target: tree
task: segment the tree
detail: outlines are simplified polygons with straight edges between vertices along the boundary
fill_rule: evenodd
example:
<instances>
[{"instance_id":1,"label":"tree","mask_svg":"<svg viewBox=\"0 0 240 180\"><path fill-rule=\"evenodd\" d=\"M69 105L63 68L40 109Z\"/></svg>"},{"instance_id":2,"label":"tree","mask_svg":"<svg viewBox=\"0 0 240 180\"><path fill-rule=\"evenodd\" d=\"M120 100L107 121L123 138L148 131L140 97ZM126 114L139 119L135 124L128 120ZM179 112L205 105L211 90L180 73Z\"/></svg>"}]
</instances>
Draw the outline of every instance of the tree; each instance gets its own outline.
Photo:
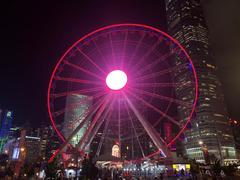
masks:
<instances>
[{"instance_id":1,"label":"tree","mask_svg":"<svg viewBox=\"0 0 240 180\"><path fill-rule=\"evenodd\" d=\"M216 156L214 155L216 154L209 154L209 158L211 163L213 163L217 160L218 160Z\"/></svg>"},{"instance_id":2,"label":"tree","mask_svg":"<svg viewBox=\"0 0 240 180\"><path fill-rule=\"evenodd\" d=\"M198 162L194 159L192 159L188 162L190 162L191 171L197 174L198 174L200 170Z\"/></svg>"},{"instance_id":3,"label":"tree","mask_svg":"<svg viewBox=\"0 0 240 180\"><path fill-rule=\"evenodd\" d=\"M223 166L222 168L224 172L227 176L234 176L234 174L237 170L237 164L230 164L227 166Z\"/></svg>"},{"instance_id":4,"label":"tree","mask_svg":"<svg viewBox=\"0 0 240 180\"><path fill-rule=\"evenodd\" d=\"M220 173L222 169L221 165L220 160L215 160L214 165L213 163L212 169L214 173L214 174L218 176Z\"/></svg>"},{"instance_id":5,"label":"tree","mask_svg":"<svg viewBox=\"0 0 240 180\"><path fill-rule=\"evenodd\" d=\"M197 178L197 173L198 175L200 171L199 164L195 159L191 159L190 161L189 159L190 167L190 172L193 180L196 180Z\"/></svg>"},{"instance_id":6,"label":"tree","mask_svg":"<svg viewBox=\"0 0 240 180\"><path fill-rule=\"evenodd\" d=\"M51 163L47 163L46 168L46 177L52 179L56 179L57 177L58 163L57 165L58 160L57 159L59 158L55 158Z\"/></svg>"},{"instance_id":7,"label":"tree","mask_svg":"<svg viewBox=\"0 0 240 180\"><path fill-rule=\"evenodd\" d=\"M96 167L94 162L93 164L93 160L91 155L89 155L89 159L88 157L87 159L85 155L83 162L82 163L82 174L84 178L89 179L95 179L97 177L98 171L97 167Z\"/></svg>"}]
</instances>

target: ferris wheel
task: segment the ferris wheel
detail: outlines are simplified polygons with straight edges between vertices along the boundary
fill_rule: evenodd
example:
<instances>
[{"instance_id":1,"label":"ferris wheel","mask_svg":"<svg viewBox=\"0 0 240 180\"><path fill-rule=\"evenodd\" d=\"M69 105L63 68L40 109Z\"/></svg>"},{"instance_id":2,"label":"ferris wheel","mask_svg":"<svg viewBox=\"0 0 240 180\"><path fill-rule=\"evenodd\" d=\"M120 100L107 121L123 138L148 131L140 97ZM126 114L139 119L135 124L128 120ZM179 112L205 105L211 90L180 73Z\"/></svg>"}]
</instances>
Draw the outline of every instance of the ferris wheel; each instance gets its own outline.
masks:
<instances>
[{"instance_id":1,"label":"ferris wheel","mask_svg":"<svg viewBox=\"0 0 240 180\"><path fill-rule=\"evenodd\" d=\"M90 152L97 156L104 154L110 153L111 148L116 144L119 148L119 156L129 160L141 159L157 155L164 157L168 157L168 150L185 130L193 115L196 106L198 91L197 75L193 64L189 56L181 45L173 38L167 34L155 28L149 26L137 24L118 24L105 27L92 32L83 37L71 46L62 56L55 67L49 83L48 94L48 110L51 122L59 137L63 142L63 147L69 145L85 152ZM185 110L183 119L178 115L179 107ZM62 124L61 129L55 124ZM186 92L190 94L186 96Z\"/></svg>"}]
</instances>

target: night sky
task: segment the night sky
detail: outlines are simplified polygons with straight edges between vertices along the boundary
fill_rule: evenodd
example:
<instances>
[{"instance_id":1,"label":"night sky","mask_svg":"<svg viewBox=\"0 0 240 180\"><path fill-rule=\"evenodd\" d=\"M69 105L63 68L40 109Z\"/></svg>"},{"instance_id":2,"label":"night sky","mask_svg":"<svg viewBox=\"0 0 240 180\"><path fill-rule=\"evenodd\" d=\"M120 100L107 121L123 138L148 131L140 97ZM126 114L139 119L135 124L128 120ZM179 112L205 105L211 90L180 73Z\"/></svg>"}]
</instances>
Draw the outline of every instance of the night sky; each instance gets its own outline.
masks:
<instances>
[{"instance_id":1,"label":"night sky","mask_svg":"<svg viewBox=\"0 0 240 180\"><path fill-rule=\"evenodd\" d=\"M215 62L218 67L218 75L223 85L223 90L225 97L226 102L230 117L240 120L240 15L239 11L240 5L240 0L202 0L203 2L204 12L211 36L212 44L214 50L215 58Z\"/></svg>"},{"instance_id":2,"label":"night sky","mask_svg":"<svg viewBox=\"0 0 240 180\"><path fill-rule=\"evenodd\" d=\"M1 90L0 93L0 107L3 109L9 108L15 112L15 123L20 125L28 121L34 126L39 126L41 122L49 122L47 111L47 90L49 79L55 64L68 47L78 40L82 36L96 29L107 25L121 23L137 23L150 25L159 28L166 32L165 7L163 1L157 0L153 1L147 0L143 0L95 1L84 1L65 1L65 3L58 1L26 1L10 2L6 4L1 4L1 44L0 75ZM229 111L231 116L240 119L240 113L235 110L240 107L237 103L232 101L233 95L228 89L232 89L238 96L233 83L230 87L225 88Z\"/></svg>"},{"instance_id":3,"label":"night sky","mask_svg":"<svg viewBox=\"0 0 240 180\"><path fill-rule=\"evenodd\" d=\"M79 3L67 1L63 3L59 1L54 2L32 1L25 3L22 1L11 3L1 6L2 16L1 36L3 39L1 42L0 79L1 84L0 101L0 107L12 109L15 113L15 122L20 125L27 121L34 126L39 126L41 122L49 122L47 111L47 89L49 80L55 64L68 47L84 35L96 29L107 25L119 23L139 23L151 25L159 28L165 30L165 15L163 2L157 0L150 2L149 0L145 1L134 0L128 1L78 1Z\"/></svg>"}]
</instances>

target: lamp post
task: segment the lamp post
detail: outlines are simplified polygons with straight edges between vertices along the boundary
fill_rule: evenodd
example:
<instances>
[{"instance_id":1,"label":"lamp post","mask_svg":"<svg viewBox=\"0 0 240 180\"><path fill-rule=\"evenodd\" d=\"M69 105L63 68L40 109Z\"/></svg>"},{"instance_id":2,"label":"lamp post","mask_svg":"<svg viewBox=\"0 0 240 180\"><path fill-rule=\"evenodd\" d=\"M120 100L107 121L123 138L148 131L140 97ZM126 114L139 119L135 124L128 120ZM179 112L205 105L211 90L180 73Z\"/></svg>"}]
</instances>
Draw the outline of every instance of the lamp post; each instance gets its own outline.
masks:
<instances>
[{"instance_id":1,"label":"lamp post","mask_svg":"<svg viewBox=\"0 0 240 180\"><path fill-rule=\"evenodd\" d=\"M203 145L203 141L199 140L201 141L198 142L201 147Z\"/></svg>"},{"instance_id":2,"label":"lamp post","mask_svg":"<svg viewBox=\"0 0 240 180\"><path fill-rule=\"evenodd\" d=\"M210 164L210 162L208 150L207 146L206 146L202 140L199 140L198 143L200 146L203 153L205 162L206 164Z\"/></svg>"}]
</instances>

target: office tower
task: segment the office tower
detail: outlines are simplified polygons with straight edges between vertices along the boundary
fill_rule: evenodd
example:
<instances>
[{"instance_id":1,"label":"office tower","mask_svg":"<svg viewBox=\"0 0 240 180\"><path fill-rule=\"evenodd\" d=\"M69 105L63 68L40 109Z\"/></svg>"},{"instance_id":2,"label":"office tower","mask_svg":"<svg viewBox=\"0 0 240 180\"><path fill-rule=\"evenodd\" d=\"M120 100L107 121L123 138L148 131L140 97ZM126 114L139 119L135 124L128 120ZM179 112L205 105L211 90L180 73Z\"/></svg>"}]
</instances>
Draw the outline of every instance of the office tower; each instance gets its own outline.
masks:
<instances>
[{"instance_id":1,"label":"office tower","mask_svg":"<svg viewBox=\"0 0 240 180\"><path fill-rule=\"evenodd\" d=\"M190 56L197 72L199 89L199 95L196 109L188 130L184 134L185 138L184 142L185 152L188 157L192 159L195 159L200 162L206 162L206 153L209 160L212 161L217 158L222 160L222 162L235 160L236 156L233 137L231 129L228 123L227 112L224 101L224 98L221 89L221 84L216 75L216 67L212 59L211 47L209 41L209 36L207 27L204 18L201 5L200 4L200 0L165 0L167 20L168 32L171 35L186 49ZM185 88L185 89L176 88L176 96L180 99L184 100L192 96L194 90ZM180 119L184 122L190 109L178 106L178 111ZM189 81L188 77L183 74L185 73L179 73L177 78L182 81Z\"/></svg>"},{"instance_id":2,"label":"office tower","mask_svg":"<svg viewBox=\"0 0 240 180\"><path fill-rule=\"evenodd\" d=\"M41 131L40 135L41 141L41 157L44 159L46 159L47 149L48 142L50 141L52 137L50 132L51 130L50 126L42 125L41 126Z\"/></svg>"},{"instance_id":3,"label":"office tower","mask_svg":"<svg viewBox=\"0 0 240 180\"><path fill-rule=\"evenodd\" d=\"M233 132L233 134L235 142L235 146L237 154L237 159L240 159L240 121L235 119L231 119L230 117L229 122L231 125Z\"/></svg>"},{"instance_id":4,"label":"office tower","mask_svg":"<svg viewBox=\"0 0 240 180\"><path fill-rule=\"evenodd\" d=\"M41 126L40 137L41 141L40 144L41 152L41 156L43 160L49 160L53 154L60 146L60 142L59 138L56 133L54 129L50 126L46 124L42 124ZM60 130L60 125L58 125L57 126Z\"/></svg>"},{"instance_id":5,"label":"office tower","mask_svg":"<svg viewBox=\"0 0 240 180\"><path fill-rule=\"evenodd\" d=\"M83 95L75 94L70 94L72 95L68 95L66 101L65 114L64 118L63 131L64 135L66 138L70 136L70 135L73 131L81 122L86 116L88 110L91 105L92 101L91 97ZM86 123L72 139L70 142L74 146L78 144L79 141L87 129L88 123Z\"/></svg>"},{"instance_id":6,"label":"office tower","mask_svg":"<svg viewBox=\"0 0 240 180\"><path fill-rule=\"evenodd\" d=\"M28 163L34 162L40 158L41 152L40 146L41 140L39 137L27 136L25 138L26 157L25 161Z\"/></svg>"},{"instance_id":7,"label":"office tower","mask_svg":"<svg viewBox=\"0 0 240 180\"><path fill-rule=\"evenodd\" d=\"M20 135L21 129L20 127L13 126L15 127L11 127L9 133L9 140L13 139L17 139Z\"/></svg>"},{"instance_id":8,"label":"office tower","mask_svg":"<svg viewBox=\"0 0 240 180\"><path fill-rule=\"evenodd\" d=\"M11 111L7 111L9 110L3 111L1 109L0 114L1 125L0 130L0 152L2 152L4 144L7 142L10 134L10 129L12 126L13 116L13 112Z\"/></svg>"}]
</instances>

